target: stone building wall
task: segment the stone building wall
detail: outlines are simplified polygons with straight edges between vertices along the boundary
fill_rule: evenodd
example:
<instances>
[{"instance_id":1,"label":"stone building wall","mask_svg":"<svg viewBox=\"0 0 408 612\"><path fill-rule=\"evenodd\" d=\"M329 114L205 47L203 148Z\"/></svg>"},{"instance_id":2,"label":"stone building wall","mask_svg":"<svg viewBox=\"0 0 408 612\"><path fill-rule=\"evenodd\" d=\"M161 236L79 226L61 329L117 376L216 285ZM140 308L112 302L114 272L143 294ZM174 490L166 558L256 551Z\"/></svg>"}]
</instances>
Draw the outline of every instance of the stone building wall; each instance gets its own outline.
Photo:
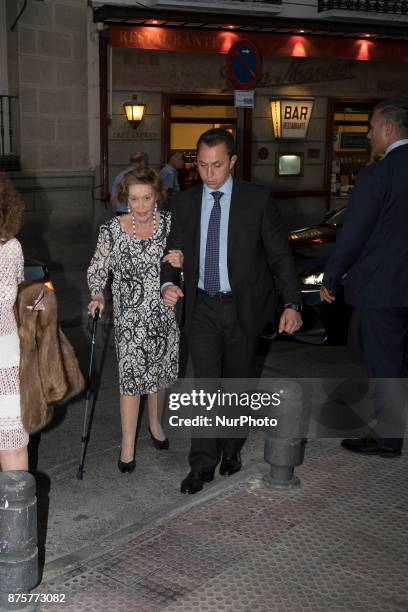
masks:
<instances>
[{"instance_id":1,"label":"stone building wall","mask_svg":"<svg viewBox=\"0 0 408 612\"><path fill-rule=\"evenodd\" d=\"M86 0L46 0L42 2L30 0L14 32L10 32L10 26L22 5L14 0L6 0L8 31L8 55L9 81L19 102L19 150L21 158L21 172L9 173L25 202L24 223L20 237L25 257L42 260L48 265L64 310L61 314L63 319L79 319L85 314L88 297L85 274L94 245L95 233L95 211L101 212L102 219L107 212L100 203L94 199L95 169L90 165L88 107L89 83L89 40L94 29L91 10ZM91 69L98 75L98 65L92 64Z\"/></svg>"},{"instance_id":2,"label":"stone building wall","mask_svg":"<svg viewBox=\"0 0 408 612\"><path fill-rule=\"evenodd\" d=\"M19 70L19 81L22 169L26 171L37 170L45 171L54 170L88 170L87 85L87 0L56 0L52 2L29 2L18 26Z\"/></svg>"}]
</instances>

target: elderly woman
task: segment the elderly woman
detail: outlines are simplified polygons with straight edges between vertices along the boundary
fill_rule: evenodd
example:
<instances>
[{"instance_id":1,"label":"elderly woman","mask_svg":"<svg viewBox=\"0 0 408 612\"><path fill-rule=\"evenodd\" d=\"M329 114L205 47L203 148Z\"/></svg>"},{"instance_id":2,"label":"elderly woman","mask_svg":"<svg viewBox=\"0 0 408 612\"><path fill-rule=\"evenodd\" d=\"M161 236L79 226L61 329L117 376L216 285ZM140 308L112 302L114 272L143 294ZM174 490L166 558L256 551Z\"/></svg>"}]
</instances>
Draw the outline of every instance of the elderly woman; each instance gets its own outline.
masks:
<instances>
[{"instance_id":1,"label":"elderly woman","mask_svg":"<svg viewBox=\"0 0 408 612\"><path fill-rule=\"evenodd\" d=\"M0 465L2 470L28 470L27 446L29 437L21 422L19 371L20 351L16 320L13 309L17 294L18 284L23 281L24 269L24 261L20 243L15 237L20 228L23 207L23 203L10 182L4 174L0 174Z\"/></svg>"},{"instance_id":2,"label":"elderly woman","mask_svg":"<svg viewBox=\"0 0 408 612\"><path fill-rule=\"evenodd\" d=\"M171 217L169 211L158 211L158 205L165 198L158 174L153 169L138 169L125 174L119 189L118 196L120 200L128 203L128 214L113 218L101 226L96 249L87 274L91 298L88 309L93 316L97 307L102 315L105 304L103 292L107 282L109 270L113 273L112 291L116 349L119 369L120 403L122 430L122 442L118 465L120 472L132 472L135 467L135 439L141 395L148 395L149 429L153 445L159 449L168 449L169 443L162 430L158 413L158 392L176 381L178 373L178 356L179 332L173 309L163 303L160 292L160 264L170 229ZM165 258L173 265L180 268L182 261L181 252L172 252Z\"/></svg>"}]
</instances>

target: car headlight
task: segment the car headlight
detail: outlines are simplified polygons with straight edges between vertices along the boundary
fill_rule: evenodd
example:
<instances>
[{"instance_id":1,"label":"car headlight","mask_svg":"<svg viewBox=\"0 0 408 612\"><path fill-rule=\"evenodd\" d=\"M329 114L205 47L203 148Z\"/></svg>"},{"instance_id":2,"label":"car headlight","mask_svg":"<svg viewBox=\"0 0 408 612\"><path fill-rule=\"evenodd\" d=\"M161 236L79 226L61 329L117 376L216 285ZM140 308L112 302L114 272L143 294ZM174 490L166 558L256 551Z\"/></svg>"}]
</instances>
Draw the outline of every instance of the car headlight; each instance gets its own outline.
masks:
<instances>
[{"instance_id":1,"label":"car headlight","mask_svg":"<svg viewBox=\"0 0 408 612\"><path fill-rule=\"evenodd\" d=\"M301 279L303 284L308 285L318 285L322 284L324 273L322 272L318 274L313 274L306 276Z\"/></svg>"}]
</instances>

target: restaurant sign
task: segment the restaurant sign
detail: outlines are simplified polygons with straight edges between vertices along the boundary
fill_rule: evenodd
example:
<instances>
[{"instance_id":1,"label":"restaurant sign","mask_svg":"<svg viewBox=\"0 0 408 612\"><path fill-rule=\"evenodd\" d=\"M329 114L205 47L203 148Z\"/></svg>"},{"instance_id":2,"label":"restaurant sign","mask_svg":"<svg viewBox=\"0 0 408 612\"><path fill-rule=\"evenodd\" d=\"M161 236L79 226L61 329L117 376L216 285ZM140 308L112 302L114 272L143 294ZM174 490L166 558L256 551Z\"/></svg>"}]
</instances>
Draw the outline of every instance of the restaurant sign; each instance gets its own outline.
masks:
<instances>
[{"instance_id":1,"label":"restaurant sign","mask_svg":"<svg viewBox=\"0 0 408 612\"><path fill-rule=\"evenodd\" d=\"M252 42L263 56L302 58L323 58L332 59L408 62L408 41L399 40L397 45L393 40L344 39L340 37L312 36L307 36L278 33L269 33L222 31L205 31L186 28L169 28L153 26L116 26L110 25L108 28L111 47L194 53L214 53L227 54L234 43L243 42Z\"/></svg>"},{"instance_id":2,"label":"restaurant sign","mask_svg":"<svg viewBox=\"0 0 408 612\"><path fill-rule=\"evenodd\" d=\"M271 101L271 112L275 138L280 139L305 139L313 109L314 101L309 99L276 99Z\"/></svg>"}]
</instances>

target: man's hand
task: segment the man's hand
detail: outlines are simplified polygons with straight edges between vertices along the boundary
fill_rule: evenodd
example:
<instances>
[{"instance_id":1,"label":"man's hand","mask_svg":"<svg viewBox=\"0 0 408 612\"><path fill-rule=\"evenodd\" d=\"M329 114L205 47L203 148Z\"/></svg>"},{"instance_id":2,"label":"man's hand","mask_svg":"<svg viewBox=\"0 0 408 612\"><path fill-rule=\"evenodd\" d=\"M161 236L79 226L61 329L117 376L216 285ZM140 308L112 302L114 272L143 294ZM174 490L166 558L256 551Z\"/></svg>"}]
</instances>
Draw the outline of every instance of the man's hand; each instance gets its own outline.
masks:
<instances>
[{"instance_id":1,"label":"man's hand","mask_svg":"<svg viewBox=\"0 0 408 612\"><path fill-rule=\"evenodd\" d=\"M285 332L292 335L295 331L299 330L303 323L302 318L299 312L295 310L290 308L286 308L283 312L280 318L279 327L279 333Z\"/></svg>"},{"instance_id":2,"label":"man's hand","mask_svg":"<svg viewBox=\"0 0 408 612\"><path fill-rule=\"evenodd\" d=\"M176 285L171 284L165 287L162 292L163 301L167 306L174 307L179 299L183 297L184 295L181 289Z\"/></svg>"},{"instance_id":3,"label":"man's hand","mask_svg":"<svg viewBox=\"0 0 408 612\"><path fill-rule=\"evenodd\" d=\"M335 301L335 297L333 294L333 292L322 285L320 289L320 300L323 302L331 303Z\"/></svg>"}]
</instances>

